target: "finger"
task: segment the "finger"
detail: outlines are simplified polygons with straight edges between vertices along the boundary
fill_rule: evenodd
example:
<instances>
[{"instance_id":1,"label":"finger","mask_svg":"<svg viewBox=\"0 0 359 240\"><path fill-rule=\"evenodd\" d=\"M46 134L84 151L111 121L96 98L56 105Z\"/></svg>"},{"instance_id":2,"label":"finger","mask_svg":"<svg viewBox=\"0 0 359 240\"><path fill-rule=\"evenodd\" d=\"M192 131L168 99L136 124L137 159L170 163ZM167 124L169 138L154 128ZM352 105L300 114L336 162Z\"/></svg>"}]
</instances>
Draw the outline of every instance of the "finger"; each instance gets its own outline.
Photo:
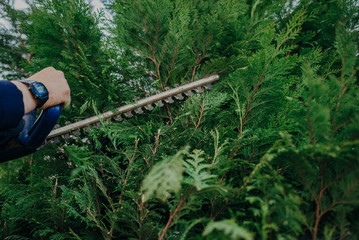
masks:
<instances>
[{"instance_id":1,"label":"finger","mask_svg":"<svg viewBox=\"0 0 359 240\"><path fill-rule=\"evenodd\" d=\"M69 97L67 101L65 101L62 105L62 109L63 109L69 106L71 102L71 97Z\"/></svg>"}]
</instances>

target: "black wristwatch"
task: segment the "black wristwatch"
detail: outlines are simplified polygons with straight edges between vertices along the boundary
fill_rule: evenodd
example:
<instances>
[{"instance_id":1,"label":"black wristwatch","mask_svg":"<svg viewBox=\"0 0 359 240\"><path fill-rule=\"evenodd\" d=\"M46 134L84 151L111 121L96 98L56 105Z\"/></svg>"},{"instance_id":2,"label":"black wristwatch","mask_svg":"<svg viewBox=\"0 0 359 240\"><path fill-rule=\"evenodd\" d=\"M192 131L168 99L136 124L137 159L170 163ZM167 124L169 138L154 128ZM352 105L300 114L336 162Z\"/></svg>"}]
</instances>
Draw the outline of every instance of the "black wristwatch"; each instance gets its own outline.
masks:
<instances>
[{"instance_id":1,"label":"black wristwatch","mask_svg":"<svg viewBox=\"0 0 359 240\"><path fill-rule=\"evenodd\" d=\"M19 80L19 82L23 83L28 86L29 89L34 98L38 101L37 108L39 108L43 106L47 101L49 97L48 91L44 84L41 83L36 81L28 80Z\"/></svg>"}]
</instances>

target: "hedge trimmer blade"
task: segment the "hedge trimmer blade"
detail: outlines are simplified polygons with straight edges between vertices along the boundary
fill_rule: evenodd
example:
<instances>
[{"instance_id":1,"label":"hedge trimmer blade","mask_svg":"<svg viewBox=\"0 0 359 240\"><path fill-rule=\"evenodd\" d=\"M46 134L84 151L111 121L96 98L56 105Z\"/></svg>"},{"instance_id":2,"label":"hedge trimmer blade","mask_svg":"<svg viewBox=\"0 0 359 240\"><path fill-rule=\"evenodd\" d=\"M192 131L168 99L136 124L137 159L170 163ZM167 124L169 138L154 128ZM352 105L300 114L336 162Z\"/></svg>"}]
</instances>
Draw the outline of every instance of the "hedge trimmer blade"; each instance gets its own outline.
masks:
<instances>
[{"instance_id":1,"label":"hedge trimmer blade","mask_svg":"<svg viewBox=\"0 0 359 240\"><path fill-rule=\"evenodd\" d=\"M174 99L181 100L185 99L184 95L191 96L196 92L203 92L204 88L208 89L212 88L211 83L219 79L219 75L213 75L194 82L177 87L173 89L166 88L164 92L158 92L154 95L140 100L133 104L129 104L118 108L114 111L110 111L73 123L66 122L64 127L52 130L58 119L61 111L60 106L57 106L44 110L40 116L36 119L36 109L30 114L24 115L24 127L19 135L8 144L0 150L0 162L6 161L21 157L34 152L44 145L47 142L59 142L59 137L66 139L73 137L77 138L81 134L80 129L84 128L86 132L90 132L90 125L96 125L97 128L101 127L100 121L111 118L117 121L122 121L123 117L130 118L135 114L142 114L146 111L150 111L157 107L161 107L166 104L170 104L174 102Z\"/></svg>"},{"instance_id":2,"label":"hedge trimmer blade","mask_svg":"<svg viewBox=\"0 0 359 240\"><path fill-rule=\"evenodd\" d=\"M213 89L211 84L219 79L219 75L214 75L171 89L166 87L166 91L162 92L157 91L157 94L148 97L144 99L139 100L133 104L129 104L120 107L113 111L109 111L96 116L91 117L71 124L67 124L63 127L55 129L51 132L47 138L47 141L52 141L57 142L59 141L58 137L62 137L66 139L70 137L70 133L75 136L80 136L80 129L84 128L88 133L90 125L97 125L97 127L100 127L100 120L104 120L110 118L116 121L122 121L124 117L127 118L132 118L134 114L142 114L144 110L149 111L153 110L157 103L161 108L166 103L170 104L174 102L174 99L178 100L182 100L186 97L183 96L192 96L196 92L202 93L204 89Z\"/></svg>"}]
</instances>

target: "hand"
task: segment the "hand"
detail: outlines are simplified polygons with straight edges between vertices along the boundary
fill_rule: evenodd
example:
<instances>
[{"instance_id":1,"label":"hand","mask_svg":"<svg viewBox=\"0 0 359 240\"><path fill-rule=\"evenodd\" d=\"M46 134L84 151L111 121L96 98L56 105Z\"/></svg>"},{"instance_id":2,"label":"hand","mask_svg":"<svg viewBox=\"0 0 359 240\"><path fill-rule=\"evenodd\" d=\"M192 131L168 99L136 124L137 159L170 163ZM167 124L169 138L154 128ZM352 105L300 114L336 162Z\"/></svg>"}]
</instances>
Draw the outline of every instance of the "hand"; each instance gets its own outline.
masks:
<instances>
[{"instance_id":1,"label":"hand","mask_svg":"<svg viewBox=\"0 0 359 240\"><path fill-rule=\"evenodd\" d=\"M49 98L47 102L40 108L41 110L57 105L61 104L63 108L67 107L70 103L71 99L70 94L71 92L68 84L63 72L59 71L52 67L48 67L44 69L28 78L30 80L37 81L43 83L47 89L49 93Z\"/></svg>"},{"instance_id":2,"label":"hand","mask_svg":"<svg viewBox=\"0 0 359 240\"><path fill-rule=\"evenodd\" d=\"M62 108L67 107L70 103L71 99L70 94L70 89L68 84L64 76L63 72L57 70L52 67L48 67L35 74L28 78L30 80L37 81L43 83L47 89L49 93L49 98L47 102L40 108L41 110L57 105L62 104ZM37 104L36 99L32 95L26 85L18 81L12 81L22 93L23 94L24 110L25 115L30 112L36 108Z\"/></svg>"}]
</instances>

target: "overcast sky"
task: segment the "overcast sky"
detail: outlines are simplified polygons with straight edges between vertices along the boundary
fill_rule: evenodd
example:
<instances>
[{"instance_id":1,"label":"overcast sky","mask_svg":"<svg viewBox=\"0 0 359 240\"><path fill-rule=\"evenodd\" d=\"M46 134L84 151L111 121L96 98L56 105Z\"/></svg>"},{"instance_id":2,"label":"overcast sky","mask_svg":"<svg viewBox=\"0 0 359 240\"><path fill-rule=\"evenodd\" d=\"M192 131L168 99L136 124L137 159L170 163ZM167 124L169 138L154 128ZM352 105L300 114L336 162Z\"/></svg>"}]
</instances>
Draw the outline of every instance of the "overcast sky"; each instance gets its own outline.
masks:
<instances>
[{"instance_id":1,"label":"overcast sky","mask_svg":"<svg viewBox=\"0 0 359 240\"><path fill-rule=\"evenodd\" d=\"M86 1L91 3L95 8L95 10L98 8L104 8L104 6L101 2L100 0L86 0ZM20 0L16 0L14 1L15 3L15 8L20 9L26 8L27 6L25 2L26 1Z\"/></svg>"},{"instance_id":2,"label":"overcast sky","mask_svg":"<svg viewBox=\"0 0 359 240\"><path fill-rule=\"evenodd\" d=\"M94 11L97 11L97 9L104 8L104 6L101 2L100 0L84 0L88 2L89 2L93 5L94 9ZM23 9L27 7L27 5L24 0L14 0L14 5L16 9ZM8 26L7 22L0 18L0 24L5 24L3 25ZM0 0L1 1L3 0Z\"/></svg>"}]
</instances>

